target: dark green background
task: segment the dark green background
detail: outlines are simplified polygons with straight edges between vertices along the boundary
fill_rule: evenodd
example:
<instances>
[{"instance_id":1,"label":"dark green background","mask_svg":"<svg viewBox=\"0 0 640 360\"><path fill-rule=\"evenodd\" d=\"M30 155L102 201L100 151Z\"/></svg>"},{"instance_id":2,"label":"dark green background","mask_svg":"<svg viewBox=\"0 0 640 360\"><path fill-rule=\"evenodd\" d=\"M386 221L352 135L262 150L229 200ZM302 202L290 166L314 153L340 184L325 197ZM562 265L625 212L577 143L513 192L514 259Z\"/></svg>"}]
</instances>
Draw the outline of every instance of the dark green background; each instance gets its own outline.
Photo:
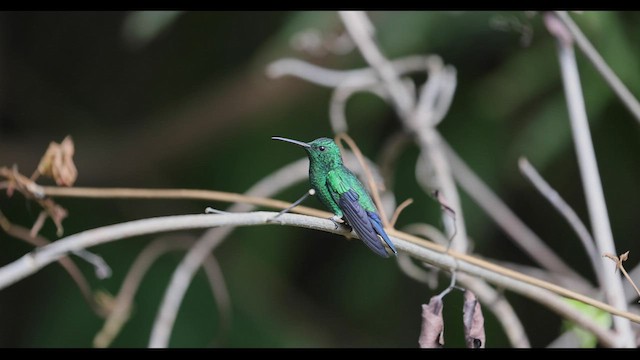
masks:
<instances>
[{"instance_id":1,"label":"dark green background","mask_svg":"<svg viewBox=\"0 0 640 360\"><path fill-rule=\"evenodd\" d=\"M16 164L29 176L49 143L73 135L79 176L76 186L192 188L242 192L268 174L304 155L299 149L272 143L269 136L282 135L306 141L331 134L327 116L331 90L291 78L273 80L265 77L266 64L283 57L296 57L338 70L365 66L359 53L314 57L290 47L292 36L313 27L330 36L344 30L335 12L185 12L144 42L132 41L128 31L149 25L143 21L128 23L128 12L4 12L0 14L0 166ZM453 147L507 204L569 264L591 280L594 274L576 235L519 173L516 159L524 155L589 224L567 115L554 40L544 28L541 13L507 12L404 12L369 12L383 51L390 59L413 54L437 54L457 69L458 88L449 113L439 128ZM334 235L287 227L266 226L238 229L214 252L226 277L232 303L232 326L227 334L220 333L218 313L203 271L199 271L182 304L170 343L171 347L418 347L421 305L449 283L445 276L435 291L405 276L392 260L379 259L364 247ZM580 51L577 56L590 125L617 249L632 251L627 269L637 263L640 150L638 123L621 104ZM102 322L87 306L61 266L55 264L0 292L0 347L89 347ZM640 12L586 12L571 15L635 96L640 95ZM182 200L124 200L58 199L71 215L64 221L65 234L145 217L202 212L206 205L224 209L228 204ZM183 253L170 253L154 264L136 296L134 313L112 346L145 347L164 290ZM367 156L377 160L381 144L401 126L392 109L370 94L355 95L347 109L350 133ZM476 252L488 257L533 264L463 192L462 196L466 224ZM415 183L414 167L418 151L411 145L399 159L394 188L398 203L411 196L416 202L401 215L398 226L418 221L441 226L436 203ZM114 268L110 280L96 280L90 265L76 260L94 287L115 294L135 257L154 237L137 237L92 248ZM534 347L545 346L559 334L562 322L552 311L507 291ZM453 292L445 298L446 347L463 346L461 293ZM0 210L15 223L30 227L40 211L18 194L12 198L0 193ZM32 248L0 231L0 264L10 263ZM500 325L485 307L488 347L510 346ZM524 45L518 27L501 28L495 24L506 21L530 28L531 42ZM307 187L301 184L276 196L293 202ZM41 234L55 240L54 226L48 221ZM321 207L313 198L306 205Z\"/></svg>"}]
</instances>

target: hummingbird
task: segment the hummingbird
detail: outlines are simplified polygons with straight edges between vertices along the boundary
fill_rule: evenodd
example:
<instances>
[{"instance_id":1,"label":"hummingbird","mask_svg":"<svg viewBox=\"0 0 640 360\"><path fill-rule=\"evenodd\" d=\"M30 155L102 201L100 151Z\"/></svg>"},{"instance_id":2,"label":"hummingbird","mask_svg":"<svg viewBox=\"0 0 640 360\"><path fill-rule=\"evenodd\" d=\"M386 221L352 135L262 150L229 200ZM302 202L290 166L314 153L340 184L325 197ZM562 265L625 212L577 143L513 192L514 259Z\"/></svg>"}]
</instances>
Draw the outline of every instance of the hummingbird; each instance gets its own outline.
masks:
<instances>
[{"instance_id":1,"label":"hummingbird","mask_svg":"<svg viewBox=\"0 0 640 360\"><path fill-rule=\"evenodd\" d=\"M337 227L339 219L353 228L365 245L378 255L387 259L390 255L383 245L381 238L397 256L396 249L383 228L380 217L369 193L357 177L344 165L339 148L332 139L324 137L319 138L307 143L274 135L271 140L279 140L298 145L304 148L309 159L309 181L324 206L331 210L334 214L330 219Z\"/></svg>"}]
</instances>

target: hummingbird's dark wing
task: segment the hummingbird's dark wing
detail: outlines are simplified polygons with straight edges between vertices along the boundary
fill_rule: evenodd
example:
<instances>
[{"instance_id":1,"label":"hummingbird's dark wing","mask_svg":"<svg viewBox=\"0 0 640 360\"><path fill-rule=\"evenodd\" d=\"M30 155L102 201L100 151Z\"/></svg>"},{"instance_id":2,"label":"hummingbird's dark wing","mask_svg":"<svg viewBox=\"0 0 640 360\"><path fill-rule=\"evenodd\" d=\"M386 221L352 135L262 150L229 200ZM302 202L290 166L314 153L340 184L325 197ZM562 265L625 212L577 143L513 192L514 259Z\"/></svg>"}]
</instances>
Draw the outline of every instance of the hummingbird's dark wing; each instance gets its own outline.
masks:
<instances>
[{"instance_id":1,"label":"hummingbird's dark wing","mask_svg":"<svg viewBox=\"0 0 640 360\"><path fill-rule=\"evenodd\" d=\"M387 258L389 254L380 240L378 236L379 232L387 236L379 223L372 222L369 212L364 209L358 201L358 195L354 190L350 189L339 196L338 203L348 224L352 227L366 245L379 256ZM391 247L395 252L395 248ZM388 236L385 240L387 242Z\"/></svg>"},{"instance_id":2,"label":"hummingbird's dark wing","mask_svg":"<svg viewBox=\"0 0 640 360\"><path fill-rule=\"evenodd\" d=\"M372 226L373 226L375 231L380 235L389 247L393 252L393 253L397 255L397 251L395 247L384 230L381 220L377 213L369 211L366 211L371 221Z\"/></svg>"}]
</instances>

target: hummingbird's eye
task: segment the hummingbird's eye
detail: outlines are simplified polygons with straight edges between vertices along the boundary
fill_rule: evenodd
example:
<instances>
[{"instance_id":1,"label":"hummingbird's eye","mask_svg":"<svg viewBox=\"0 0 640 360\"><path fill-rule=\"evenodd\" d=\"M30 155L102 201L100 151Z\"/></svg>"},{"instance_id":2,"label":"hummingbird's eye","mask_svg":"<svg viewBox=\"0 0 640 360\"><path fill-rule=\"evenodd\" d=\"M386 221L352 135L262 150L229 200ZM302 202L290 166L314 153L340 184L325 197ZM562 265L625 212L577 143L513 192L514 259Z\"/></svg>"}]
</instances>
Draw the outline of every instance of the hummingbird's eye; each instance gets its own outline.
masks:
<instances>
[{"instance_id":1,"label":"hummingbird's eye","mask_svg":"<svg viewBox=\"0 0 640 360\"><path fill-rule=\"evenodd\" d=\"M324 146L320 146L318 149L321 151L325 151L326 148Z\"/></svg>"}]
</instances>

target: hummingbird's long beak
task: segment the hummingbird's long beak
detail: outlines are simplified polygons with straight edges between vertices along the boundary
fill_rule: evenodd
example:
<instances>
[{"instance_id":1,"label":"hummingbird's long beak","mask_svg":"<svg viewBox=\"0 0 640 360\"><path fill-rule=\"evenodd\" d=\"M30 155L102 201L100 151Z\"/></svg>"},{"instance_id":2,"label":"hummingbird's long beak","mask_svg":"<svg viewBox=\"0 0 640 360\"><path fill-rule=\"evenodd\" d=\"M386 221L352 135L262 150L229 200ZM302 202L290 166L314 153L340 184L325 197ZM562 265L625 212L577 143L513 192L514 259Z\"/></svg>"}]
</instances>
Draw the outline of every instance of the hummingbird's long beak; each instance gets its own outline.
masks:
<instances>
[{"instance_id":1,"label":"hummingbird's long beak","mask_svg":"<svg viewBox=\"0 0 640 360\"><path fill-rule=\"evenodd\" d=\"M274 140L278 140L287 142L295 144L306 148L310 148L311 146L307 143L291 139L277 136L272 136L271 139Z\"/></svg>"}]
</instances>

